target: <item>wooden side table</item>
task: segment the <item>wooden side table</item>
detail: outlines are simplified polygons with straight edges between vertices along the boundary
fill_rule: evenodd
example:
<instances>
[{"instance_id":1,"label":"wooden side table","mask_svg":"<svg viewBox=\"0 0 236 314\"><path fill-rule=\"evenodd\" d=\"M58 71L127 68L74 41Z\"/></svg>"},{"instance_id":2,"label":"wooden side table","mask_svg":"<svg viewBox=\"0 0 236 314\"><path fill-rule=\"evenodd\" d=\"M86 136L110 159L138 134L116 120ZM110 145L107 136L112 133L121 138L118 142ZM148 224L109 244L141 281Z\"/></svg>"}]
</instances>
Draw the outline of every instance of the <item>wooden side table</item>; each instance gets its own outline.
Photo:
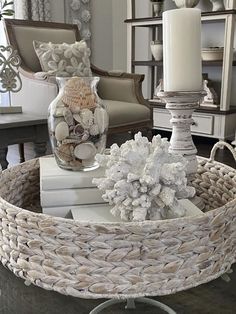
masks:
<instances>
[{"instance_id":1,"label":"wooden side table","mask_svg":"<svg viewBox=\"0 0 236 314\"><path fill-rule=\"evenodd\" d=\"M26 143L27 142L34 142L34 147L36 157L42 156L46 153L47 143L49 137L48 134L47 117L44 115L41 116L37 114L31 113L25 112L27 113L13 114L0 114L0 163L3 169L6 169L8 165L7 157L8 147L9 145ZM22 153L22 144L21 146L21 155ZM22 156L21 157L21 161L23 161Z\"/></svg>"}]
</instances>

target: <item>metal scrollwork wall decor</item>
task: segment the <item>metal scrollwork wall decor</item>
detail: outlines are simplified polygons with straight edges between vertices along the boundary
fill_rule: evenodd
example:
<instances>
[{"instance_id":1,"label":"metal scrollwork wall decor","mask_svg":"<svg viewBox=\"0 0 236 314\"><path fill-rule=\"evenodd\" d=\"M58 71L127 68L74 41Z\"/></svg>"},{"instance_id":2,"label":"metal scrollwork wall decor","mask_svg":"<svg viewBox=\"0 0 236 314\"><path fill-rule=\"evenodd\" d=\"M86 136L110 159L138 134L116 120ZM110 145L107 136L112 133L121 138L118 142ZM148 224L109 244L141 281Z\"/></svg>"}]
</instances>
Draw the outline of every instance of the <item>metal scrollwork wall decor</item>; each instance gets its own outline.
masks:
<instances>
[{"instance_id":1,"label":"metal scrollwork wall decor","mask_svg":"<svg viewBox=\"0 0 236 314\"><path fill-rule=\"evenodd\" d=\"M22 87L22 82L18 71L21 61L19 56L12 46L2 46L1 44L0 49L0 93L4 93L8 92L9 94L9 106L7 107L0 107L0 113L21 113L22 111L22 107L18 106L11 106L11 101L10 92L14 92L15 93L20 91Z\"/></svg>"}]
</instances>

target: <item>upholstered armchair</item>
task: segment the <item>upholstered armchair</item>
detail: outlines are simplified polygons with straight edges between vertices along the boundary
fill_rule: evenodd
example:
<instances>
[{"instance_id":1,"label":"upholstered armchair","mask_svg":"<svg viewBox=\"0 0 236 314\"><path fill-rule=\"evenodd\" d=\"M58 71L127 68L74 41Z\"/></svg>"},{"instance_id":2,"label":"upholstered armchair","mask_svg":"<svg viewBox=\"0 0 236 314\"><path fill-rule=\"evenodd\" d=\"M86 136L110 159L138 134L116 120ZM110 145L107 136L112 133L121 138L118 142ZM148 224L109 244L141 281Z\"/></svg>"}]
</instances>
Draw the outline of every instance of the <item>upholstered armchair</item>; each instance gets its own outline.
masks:
<instances>
[{"instance_id":1,"label":"upholstered armchair","mask_svg":"<svg viewBox=\"0 0 236 314\"><path fill-rule=\"evenodd\" d=\"M5 28L8 41L18 52L22 60L20 71L23 84L22 88L20 92L12 95L12 104L22 105L24 112L33 112L40 115L47 114L48 107L50 103L55 97L58 91L56 83L45 79L40 78L34 74L42 71L40 64L33 47L33 40L46 42L61 43L65 42L70 44L80 40L80 36L77 26L68 24L30 21L9 19L5 19ZM98 94L104 101L107 107L109 116L109 133L116 133L130 131L134 132L138 130L151 129L152 125L152 112L148 103L142 96L141 87L144 76L142 75L113 72L104 72L91 64L92 73L100 77L100 81L98 87Z\"/></svg>"}]
</instances>

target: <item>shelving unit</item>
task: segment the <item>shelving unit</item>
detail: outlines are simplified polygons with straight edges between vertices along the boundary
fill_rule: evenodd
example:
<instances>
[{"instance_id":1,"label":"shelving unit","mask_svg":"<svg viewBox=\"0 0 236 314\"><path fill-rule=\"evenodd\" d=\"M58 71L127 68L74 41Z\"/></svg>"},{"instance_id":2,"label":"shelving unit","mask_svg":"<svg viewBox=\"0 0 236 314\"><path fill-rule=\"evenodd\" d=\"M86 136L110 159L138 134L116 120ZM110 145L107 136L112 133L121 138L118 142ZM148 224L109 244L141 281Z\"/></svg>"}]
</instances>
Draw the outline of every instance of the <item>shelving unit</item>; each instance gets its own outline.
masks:
<instances>
[{"instance_id":1,"label":"shelving unit","mask_svg":"<svg viewBox=\"0 0 236 314\"><path fill-rule=\"evenodd\" d=\"M235 134L236 124L236 99L233 105L231 98L231 84L233 67L236 66L236 62L233 58L234 46L234 40L236 16L236 9L213 12L202 12L202 23L224 23L224 58L220 61L203 61L203 66L212 67L222 67L221 86L219 108L212 108L200 107L193 116L195 122L192 128L193 134L215 138L223 140L233 138ZM150 29L152 39L154 40L159 29L159 35L162 27L162 18L156 17L135 18L135 0L128 0L127 5L127 9L128 15L125 21L127 25L127 70L133 73L138 72L137 68L141 66L148 67L152 70L148 82L150 89L150 93L149 98L151 98L157 85L155 81L155 72L162 69L163 64L161 61L149 60L136 60L135 41L135 35L136 29L141 27ZM165 108L165 104L157 103L151 102L153 108L154 128L162 130L172 130L169 122L170 116L169 112Z\"/></svg>"}]
</instances>

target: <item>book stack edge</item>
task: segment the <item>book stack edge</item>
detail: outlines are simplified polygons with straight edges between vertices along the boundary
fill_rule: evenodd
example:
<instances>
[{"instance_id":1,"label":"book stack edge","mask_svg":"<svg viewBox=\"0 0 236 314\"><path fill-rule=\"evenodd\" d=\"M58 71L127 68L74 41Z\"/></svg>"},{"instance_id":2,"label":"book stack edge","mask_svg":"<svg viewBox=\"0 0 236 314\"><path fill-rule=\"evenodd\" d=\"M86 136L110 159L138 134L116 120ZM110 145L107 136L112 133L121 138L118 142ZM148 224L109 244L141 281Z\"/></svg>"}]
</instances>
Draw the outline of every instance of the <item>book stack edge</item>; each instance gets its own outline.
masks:
<instances>
[{"instance_id":1,"label":"book stack edge","mask_svg":"<svg viewBox=\"0 0 236 314\"><path fill-rule=\"evenodd\" d=\"M89 171L79 171L75 172L59 168L54 157L40 157L40 199L43 213L55 216L64 217L68 214L71 208L78 205L95 204L103 204L105 203L102 197L102 193L92 182L93 178L102 177L105 169L101 168Z\"/></svg>"}]
</instances>

